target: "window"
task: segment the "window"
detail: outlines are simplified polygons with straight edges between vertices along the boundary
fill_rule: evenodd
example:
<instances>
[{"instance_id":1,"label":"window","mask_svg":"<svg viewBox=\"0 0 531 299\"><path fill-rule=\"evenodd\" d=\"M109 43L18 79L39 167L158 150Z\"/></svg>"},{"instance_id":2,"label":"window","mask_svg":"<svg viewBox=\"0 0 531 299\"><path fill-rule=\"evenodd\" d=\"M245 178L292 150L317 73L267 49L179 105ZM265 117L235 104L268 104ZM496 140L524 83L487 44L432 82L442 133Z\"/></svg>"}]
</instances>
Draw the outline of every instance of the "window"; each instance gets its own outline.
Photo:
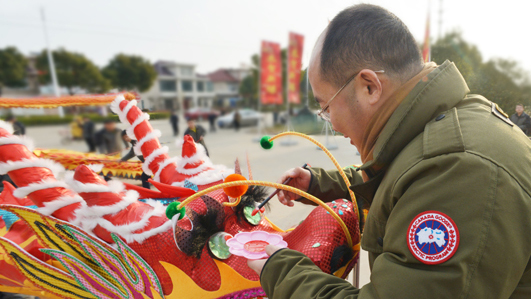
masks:
<instances>
[{"instance_id":1,"label":"window","mask_svg":"<svg viewBox=\"0 0 531 299\"><path fill-rule=\"evenodd\" d=\"M232 92L237 92L238 90L238 85L236 84L229 84L229 90Z\"/></svg>"},{"instance_id":2,"label":"window","mask_svg":"<svg viewBox=\"0 0 531 299\"><path fill-rule=\"evenodd\" d=\"M186 92L193 91L193 88L192 81L182 81L182 90Z\"/></svg>"},{"instance_id":3,"label":"window","mask_svg":"<svg viewBox=\"0 0 531 299\"><path fill-rule=\"evenodd\" d=\"M176 81L172 80L160 80L159 83L160 91L163 92L168 92L175 91L177 90Z\"/></svg>"},{"instance_id":4,"label":"window","mask_svg":"<svg viewBox=\"0 0 531 299\"><path fill-rule=\"evenodd\" d=\"M213 83L211 82L206 82L207 91L212 92L214 90Z\"/></svg>"},{"instance_id":5,"label":"window","mask_svg":"<svg viewBox=\"0 0 531 299\"><path fill-rule=\"evenodd\" d=\"M192 76L193 74L193 68L189 67L181 67L181 75L186 76Z\"/></svg>"},{"instance_id":6,"label":"window","mask_svg":"<svg viewBox=\"0 0 531 299\"><path fill-rule=\"evenodd\" d=\"M198 81L197 84L197 91L202 92L204 91L204 82L200 81Z\"/></svg>"}]
</instances>

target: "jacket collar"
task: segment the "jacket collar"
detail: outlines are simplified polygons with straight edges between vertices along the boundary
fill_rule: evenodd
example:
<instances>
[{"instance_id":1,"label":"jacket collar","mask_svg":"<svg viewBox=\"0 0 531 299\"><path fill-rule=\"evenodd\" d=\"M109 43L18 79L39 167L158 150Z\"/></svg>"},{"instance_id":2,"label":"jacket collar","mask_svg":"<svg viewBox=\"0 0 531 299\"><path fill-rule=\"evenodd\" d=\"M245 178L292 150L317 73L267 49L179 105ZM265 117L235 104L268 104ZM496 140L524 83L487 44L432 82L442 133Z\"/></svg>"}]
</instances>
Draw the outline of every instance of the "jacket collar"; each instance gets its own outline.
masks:
<instances>
[{"instance_id":1,"label":"jacket collar","mask_svg":"<svg viewBox=\"0 0 531 299\"><path fill-rule=\"evenodd\" d=\"M369 181L351 188L355 193L361 195L366 201L371 202L387 168L402 149L424 130L425 125L439 114L456 106L468 93L469 89L464 79L453 62L447 60L421 80L406 97L389 119L376 142L373 154L373 160L368 161L359 168L369 176Z\"/></svg>"}]
</instances>

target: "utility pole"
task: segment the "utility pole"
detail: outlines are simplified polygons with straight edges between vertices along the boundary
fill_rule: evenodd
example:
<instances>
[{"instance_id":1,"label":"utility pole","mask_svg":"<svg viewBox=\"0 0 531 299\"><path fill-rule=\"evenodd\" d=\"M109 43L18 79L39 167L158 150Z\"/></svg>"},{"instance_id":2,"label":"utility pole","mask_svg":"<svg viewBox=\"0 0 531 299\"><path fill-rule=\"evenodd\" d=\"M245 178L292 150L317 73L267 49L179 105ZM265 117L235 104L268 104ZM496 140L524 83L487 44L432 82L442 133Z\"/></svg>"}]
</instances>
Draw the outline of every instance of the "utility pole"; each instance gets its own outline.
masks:
<instances>
[{"instance_id":1,"label":"utility pole","mask_svg":"<svg viewBox=\"0 0 531 299\"><path fill-rule=\"evenodd\" d=\"M55 96L58 97L60 96L59 84L57 79L53 57L50 49L47 29L46 25L44 7L41 7L41 16L42 20L45 39L46 46L49 65L51 77L52 77L52 82ZM60 118L64 118L64 112L63 107L59 106L58 109L59 114Z\"/></svg>"},{"instance_id":2,"label":"utility pole","mask_svg":"<svg viewBox=\"0 0 531 299\"><path fill-rule=\"evenodd\" d=\"M439 19L438 26L439 24L438 33L438 39L440 39L442 38L442 34L443 18L443 0L440 0L439 3Z\"/></svg>"}]
</instances>

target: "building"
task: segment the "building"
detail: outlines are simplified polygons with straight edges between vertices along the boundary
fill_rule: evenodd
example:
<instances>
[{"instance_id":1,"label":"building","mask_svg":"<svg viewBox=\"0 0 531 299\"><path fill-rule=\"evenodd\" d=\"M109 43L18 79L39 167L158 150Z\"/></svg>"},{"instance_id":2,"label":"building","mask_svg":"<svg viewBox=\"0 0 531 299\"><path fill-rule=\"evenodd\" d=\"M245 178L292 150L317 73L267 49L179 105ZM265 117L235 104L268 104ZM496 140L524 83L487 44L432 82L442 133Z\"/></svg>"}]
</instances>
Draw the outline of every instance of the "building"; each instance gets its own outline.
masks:
<instances>
[{"instance_id":1,"label":"building","mask_svg":"<svg viewBox=\"0 0 531 299\"><path fill-rule=\"evenodd\" d=\"M234 106L241 98L239 94L239 87L242 80L250 73L249 70L243 68L239 69L228 69L222 68L208 74L208 78L209 78L213 85L213 90L215 94L214 105L218 107L223 107Z\"/></svg>"},{"instance_id":2,"label":"building","mask_svg":"<svg viewBox=\"0 0 531 299\"><path fill-rule=\"evenodd\" d=\"M214 90L211 82L207 76L196 74L195 69L195 65L179 63L168 61L158 61L153 65L157 73L157 77L151 88L147 92L140 94L145 108L150 108L154 110L186 110L193 107L211 107L214 97Z\"/></svg>"}]
</instances>

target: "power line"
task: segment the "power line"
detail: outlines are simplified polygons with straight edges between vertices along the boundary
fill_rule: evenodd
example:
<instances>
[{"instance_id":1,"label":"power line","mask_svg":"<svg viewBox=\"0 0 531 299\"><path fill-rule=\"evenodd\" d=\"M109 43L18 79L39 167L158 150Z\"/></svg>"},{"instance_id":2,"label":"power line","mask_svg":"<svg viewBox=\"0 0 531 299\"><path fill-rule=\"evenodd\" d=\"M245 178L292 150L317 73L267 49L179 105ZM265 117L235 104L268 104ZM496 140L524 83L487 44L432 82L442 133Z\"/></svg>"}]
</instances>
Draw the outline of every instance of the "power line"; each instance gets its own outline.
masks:
<instances>
[{"instance_id":1,"label":"power line","mask_svg":"<svg viewBox=\"0 0 531 299\"><path fill-rule=\"evenodd\" d=\"M236 44L233 42L229 42L232 44L223 44L223 42L219 43L211 44L202 43L186 42L180 42L173 39L162 38L137 35L133 34L116 32L106 31L102 31L82 29L77 29L65 27L50 26L51 29L60 31L76 33L83 33L109 36L119 38L133 38L136 40L142 40L156 42L172 43L184 46L209 47L238 48L246 47L250 47L250 44ZM41 28L41 25L33 23L9 22L4 21L0 19L0 25L5 25L13 27Z\"/></svg>"}]
</instances>

